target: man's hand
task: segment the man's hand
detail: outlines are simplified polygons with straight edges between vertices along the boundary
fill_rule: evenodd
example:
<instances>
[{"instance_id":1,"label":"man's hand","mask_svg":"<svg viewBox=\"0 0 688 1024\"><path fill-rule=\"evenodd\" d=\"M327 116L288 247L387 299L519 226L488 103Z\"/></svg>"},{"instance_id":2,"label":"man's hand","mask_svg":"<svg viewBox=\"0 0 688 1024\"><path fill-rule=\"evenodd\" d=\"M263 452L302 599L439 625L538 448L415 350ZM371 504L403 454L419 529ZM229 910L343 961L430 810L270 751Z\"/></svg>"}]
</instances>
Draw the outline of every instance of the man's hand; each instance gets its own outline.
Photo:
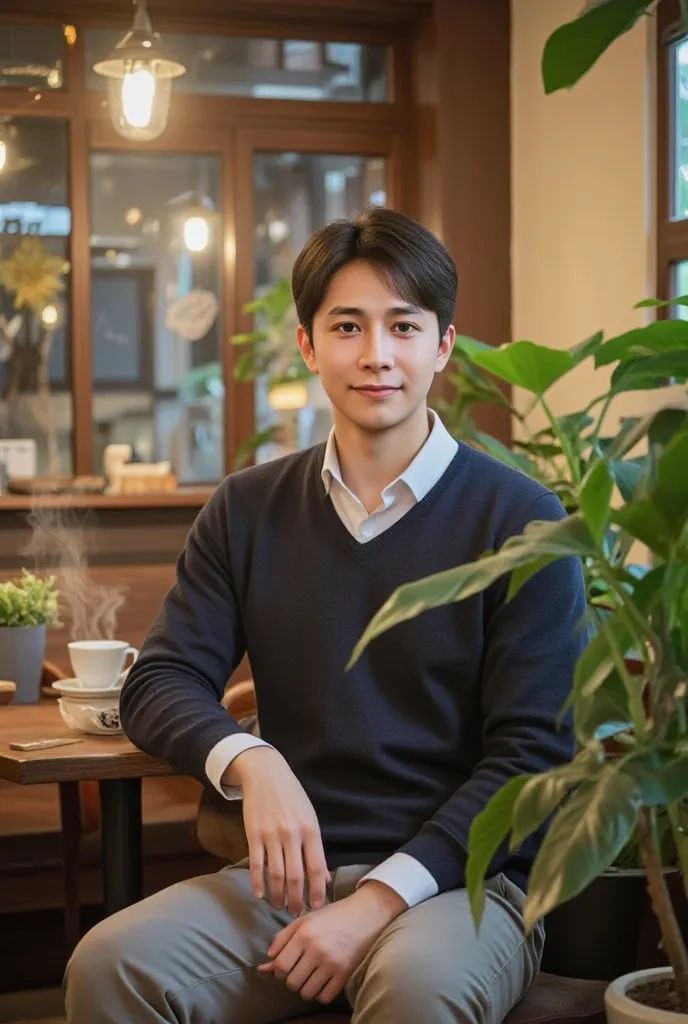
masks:
<instances>
[{"instance_id":1,"label":"man's hand","mask_svg":"<svg viewBox=\"0 0 688 1024\"><path fill-rule=\"evenodd\" d=\"M292 915L297 916L304 908L304 866L309 885L309 901L312 909L323 906L329 873L326 864L319 825L314 809L306 793L284 758L273 748L262 746L250 748L235 758L223 776L224 785L241 785L243 792L243 815L249 850L250 869L253 891L258 898L264 897L266 861L268 874L270 899L275 908L283 909L285 904Z\"/></svg>"},{"instance_id":2,"label":"man's hand","mask_svg":"<svg viewBox=\"0 0 688 1024\"><path fill-rule=\"evenodd\" d=\"M330 1003L342 989L365 957L375 940L388 924L408 908L406 902L388 886L373 880L364 884L350 896L298 919L278 933L268 951L273 960L258 967L258 971L284 979L288 988L300 994L304 1000L316 1000L324 1004Z\"/></svg>"}]
</instances>

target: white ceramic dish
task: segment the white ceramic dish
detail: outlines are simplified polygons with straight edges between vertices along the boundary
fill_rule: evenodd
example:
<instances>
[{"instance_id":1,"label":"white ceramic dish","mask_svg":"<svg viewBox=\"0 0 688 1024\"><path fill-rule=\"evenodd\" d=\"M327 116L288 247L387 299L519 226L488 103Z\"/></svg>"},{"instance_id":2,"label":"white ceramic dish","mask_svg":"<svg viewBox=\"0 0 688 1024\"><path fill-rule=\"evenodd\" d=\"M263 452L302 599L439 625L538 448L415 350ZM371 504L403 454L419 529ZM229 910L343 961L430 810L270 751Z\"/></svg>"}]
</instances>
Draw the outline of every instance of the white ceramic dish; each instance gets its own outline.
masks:
<instances>
[{"instance_id":1,"label":"white ceramic dish","mask_svg":"<svg viewBox=\"0 0 688 1024\"><path fill-rule=\"evenodd\" d=\"M82 702L72 697L60 697L58 701L59 710L63 720L68 727L76 731L97 735L118 735L122 733L122 729L120 721L118 701L106 700L86 702Z\"/></svg>"},{"instance_id":2,"label":"white ceramic dish","mask_svg":"<svg viewBox=\"0 0 688 1024\"><path fill-rule=\"evenodd\" d=\"M79 678L73 678L56 681L51 684L53 689L65 696L87 699L109 700L117 699L122 688L122 683L107 688L87 687Z\"/></svg>"}]
</instances>

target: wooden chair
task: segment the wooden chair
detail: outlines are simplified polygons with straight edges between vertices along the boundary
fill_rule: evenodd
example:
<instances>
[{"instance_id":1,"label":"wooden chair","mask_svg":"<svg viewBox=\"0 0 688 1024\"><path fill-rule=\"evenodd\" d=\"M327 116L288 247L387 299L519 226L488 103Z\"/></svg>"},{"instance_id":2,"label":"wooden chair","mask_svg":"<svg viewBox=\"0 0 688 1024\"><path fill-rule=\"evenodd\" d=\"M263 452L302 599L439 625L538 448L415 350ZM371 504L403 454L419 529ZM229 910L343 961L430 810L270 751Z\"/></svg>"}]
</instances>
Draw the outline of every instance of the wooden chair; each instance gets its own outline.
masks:
<instances>
[{"instance_id":1,"label":"wooden chair","mask_svg":"<svg viewBox=\"0 0 688 1024\"><path fill-rule=\"evenodd\" d=\"M533 987L507 1017L504 1024L605 1024L604 997L605 983L601 982L567 978L541 973ZM233 864L248 854L240 801L226 802L215 790L207 789L202 794L195 828L199 842L208 852ZM255 717L257 713L253 684L251 680L231 686L222 702L234 719ZM349 1015L322 1014L291 1018L291 1024L350 1024Z\"/></svg>"}]
</instances>

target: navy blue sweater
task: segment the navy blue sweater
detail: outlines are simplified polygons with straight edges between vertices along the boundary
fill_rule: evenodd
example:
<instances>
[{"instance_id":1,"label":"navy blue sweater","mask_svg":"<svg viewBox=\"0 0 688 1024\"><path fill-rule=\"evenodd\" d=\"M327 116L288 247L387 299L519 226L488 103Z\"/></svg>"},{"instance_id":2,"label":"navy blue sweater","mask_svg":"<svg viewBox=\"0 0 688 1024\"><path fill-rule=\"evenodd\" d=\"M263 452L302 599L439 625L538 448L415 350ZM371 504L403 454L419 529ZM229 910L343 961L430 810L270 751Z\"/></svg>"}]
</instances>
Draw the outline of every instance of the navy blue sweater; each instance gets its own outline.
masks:
<instances>
[{"instance_id":1,"label":"navy blue sweater","mask_svg":"<svg viewBox=\"0 0 688 1024\"><path fill-rule=\"evenodd\" d=\"M204 763L214 743L241 729L219 704L227 679L247 650L255 683L262 737L284 755L312 801L320 823L328 865L376 864L398 849L412 855L429 869L441 891L464 885L467 838L472 819L510 776L557 766L570 758L574 744L569 720L560 728L556 720L570 689L574 665L584 643L584 588L580 563L571 557L542 568L508 604L505 579L466 601L427 612L377 638L350 672L344 668L367 622L400 584L470 561L521 531L529 521L558 519L566 515L557 497L531 479L461 442L452 463L432 490L397 523L364 546L348 533L327 496L320 477L324 445L226 477L197 518L178 563L176 584L167 596L121 695L121 714L125 731L138 746L167 760L178 770L206 782ZM523 886L538 845L536 838L495 864Z\"/></svg>"}]
</instances>

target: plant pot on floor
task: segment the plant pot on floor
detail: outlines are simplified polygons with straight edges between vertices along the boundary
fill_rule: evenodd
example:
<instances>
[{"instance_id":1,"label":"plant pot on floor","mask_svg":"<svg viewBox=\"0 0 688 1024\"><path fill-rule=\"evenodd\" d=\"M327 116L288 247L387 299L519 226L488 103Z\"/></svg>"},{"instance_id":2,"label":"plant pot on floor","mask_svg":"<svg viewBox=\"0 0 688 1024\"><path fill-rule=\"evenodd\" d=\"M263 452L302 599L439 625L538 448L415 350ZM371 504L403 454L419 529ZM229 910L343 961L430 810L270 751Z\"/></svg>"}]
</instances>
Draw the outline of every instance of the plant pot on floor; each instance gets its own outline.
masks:
<instances>
[{"instance_id":1,"label":"plant pot on floor","mask_svg":"<svg viewBox=\"0 0 688 1024\"><path fill-rule=\"evenodd\" d=\"M0 627L0 678L15 682L17 690L12 703L17 704L37 703L40 698L42 672L46 643L46 624L33 626Z\"/></svg>"},{"instance_id":2,"label":"plant pot on floor","mask_svg":"<svg viewBox=\"0 0 688 1024\"><path fill-rule=\"evenodd\" d=\"M572 900L556 908L545 919L545 944L542 963L542 970L556 975L609 982L635 969L638 965L637 956L642 923L648 907L645 876L641 870L608 871L593 881L589 887Z\"/></svg>"},{"instance_id":3,"label":"plant pot on floor","mask_svg":"<svg viewBox=\"0 0 688 1024\"><path fill-rule=\"evenodd\" d=\"M605 1005L608 1024L688 1024L688 1015L666 1009L661 1009L639 1002L628 995L637 986L642 986L646 983L656 982L670 989L669 979L673 979L670 968L655 968L630 973L618 978L610 984L605 993Z\"/></svg>"}]
</instances>

